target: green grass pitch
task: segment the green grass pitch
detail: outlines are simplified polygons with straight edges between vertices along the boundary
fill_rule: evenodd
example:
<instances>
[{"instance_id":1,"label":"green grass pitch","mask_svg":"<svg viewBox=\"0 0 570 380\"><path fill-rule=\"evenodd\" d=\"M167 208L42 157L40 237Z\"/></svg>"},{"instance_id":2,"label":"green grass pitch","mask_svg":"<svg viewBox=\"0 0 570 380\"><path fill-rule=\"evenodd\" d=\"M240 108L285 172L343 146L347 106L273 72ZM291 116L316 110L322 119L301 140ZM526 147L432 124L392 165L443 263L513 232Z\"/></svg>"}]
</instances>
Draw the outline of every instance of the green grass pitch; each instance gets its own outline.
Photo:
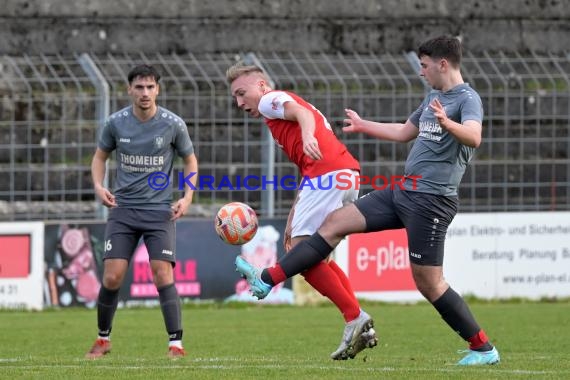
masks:
<instances>
[{"instance_id":1,"label":"green grass pitch","mask_svg":"<svg viewBox=\"0 0 570 380\"><path fill-rule=\"evenodd\" d=\"M402 305L365 303L364 307L374 318L380 341L377 347L363 352L353 360L333 361L328 357L340 341L343 325L340 315L332 306L309 307L242 305L185 305L183 311L185 335L183 339L188 356L173 362L166 357L167 341L159 308L119 309L116 314L112 339L113 351L101 360L90 361L83 358L96 336L96 311L81 309L48 310L40 312L0 311L0 378L5 379L230 379L443 379L570 379L570 303L495 303L473 302L471 307L476 317L500 351L502 362L494 366L463 368L454 365L461 356L456 351L467 347L444 323L429 304Z\"/></svg>"}]
</instances>

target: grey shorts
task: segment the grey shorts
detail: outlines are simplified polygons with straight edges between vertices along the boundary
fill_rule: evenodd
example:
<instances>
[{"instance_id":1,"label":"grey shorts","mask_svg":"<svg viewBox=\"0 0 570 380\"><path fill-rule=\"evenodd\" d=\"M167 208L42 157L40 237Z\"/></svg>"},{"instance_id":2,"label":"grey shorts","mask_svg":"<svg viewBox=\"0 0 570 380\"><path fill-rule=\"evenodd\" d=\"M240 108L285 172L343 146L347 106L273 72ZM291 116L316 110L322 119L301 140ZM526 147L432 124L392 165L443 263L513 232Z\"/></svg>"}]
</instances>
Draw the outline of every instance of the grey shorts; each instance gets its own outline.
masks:
<instances>
[{"instance_id":1,"label":"grey shorts","mask_svg":"<svg viewBox=\"0 0 570 380\"><path fill-rule=\"evenodd\" d=\"M443 263L445 238L447 229L457 212L458 198L411 191L401 190L396 186L394 190L386 189L373 191L358 199L355 204L366 220L367 232L379 231L393 229L405 228L407 232L410 261L415 264L441 266Z\"/></svg>"},{"instance_id":2,"label":"grey shorts","mask_svg":"<svg viewBox=\"0 0 570 380\"><path fill-rule=\"evenodd\" d=\"M150 260L161 260L170 262L174 265L176 260L175 249L175 222L171 220L172 212L165 210L147 210L117 207L110 210L105 232L104 251L103 259L114 258L118 258L130 260L138 244L141 237L142 237L147 248Z\"/></svg>"}]
</instances>

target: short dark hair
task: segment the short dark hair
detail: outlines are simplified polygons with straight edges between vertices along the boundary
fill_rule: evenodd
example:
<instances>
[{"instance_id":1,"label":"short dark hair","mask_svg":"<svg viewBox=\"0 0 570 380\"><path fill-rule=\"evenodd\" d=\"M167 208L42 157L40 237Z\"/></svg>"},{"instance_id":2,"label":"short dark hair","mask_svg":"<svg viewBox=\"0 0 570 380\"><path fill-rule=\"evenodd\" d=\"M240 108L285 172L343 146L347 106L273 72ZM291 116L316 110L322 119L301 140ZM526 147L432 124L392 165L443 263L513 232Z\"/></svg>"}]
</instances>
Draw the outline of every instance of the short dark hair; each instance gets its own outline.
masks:
<instances>
[{"instance_id":1,"label":"short dark hair","mask_svg":"<svg viewBox=\"0 0 570 380\"><path fill-rule=\"evenodd\" d=\"M138 77L142 77L143 78L148 77L152 77L158 83L161 77L157 70L152 66L144 64L133 67L128 74L128 81L130 85L134 79Z\"/></svg>"},{"instance_id":2,"label":"short dark hair","mask_svg":"<svg viewBox=\"0 0 570 380\"><path fill-rule=\"evenodd\" d=\"M440 36L426 41L421 44L418 49L418 57L427 56L436 59L446 59L457 68L460 64L462 55L462 48L460 40L458 38L447 36Z\"/></svg>"}]
</instances>

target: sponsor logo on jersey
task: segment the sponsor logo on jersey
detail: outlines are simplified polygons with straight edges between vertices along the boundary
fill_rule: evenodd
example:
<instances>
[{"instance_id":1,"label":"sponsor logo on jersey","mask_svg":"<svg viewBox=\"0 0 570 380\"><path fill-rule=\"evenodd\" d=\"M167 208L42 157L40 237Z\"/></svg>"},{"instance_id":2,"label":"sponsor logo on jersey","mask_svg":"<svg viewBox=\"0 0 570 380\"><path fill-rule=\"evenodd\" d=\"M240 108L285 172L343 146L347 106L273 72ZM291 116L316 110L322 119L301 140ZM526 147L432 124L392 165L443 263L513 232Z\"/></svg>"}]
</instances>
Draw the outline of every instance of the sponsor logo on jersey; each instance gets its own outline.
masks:
<instances>
[{"instance_id":1,"label":"sponsor logo on jersey","mask_svg":"<svg viewBox=\"0 0 570 380\"><path fill-rule=\"evenodd\" d=\"M171 250L163 249L162 252L162 254L168 255L172 256L170 255L173 255L173 252Z\"/></svg>"},{"instance_id":2,"label":"sponsor logo on jersey","mask_svg":"<svg viewBox=\"0 0 570 380\"><path fill-rule=\"evenodd\" d=\"M156 166L160 166L164 165L164 156L155 156L133 155L123 153L119 153L119 156L121 163L132 165Z\"/></svg>"},{"instance_id":3,"label":"sponsor logo on jersey","mask_svg":"<svg viewBox=\"0 0 570 380\"><path fill-rule=\"evenodd\" d=\"M130 143L130 138L125 138L121 137L119 140L120 142L129 143Z\"/></svg>"}]
</instances>

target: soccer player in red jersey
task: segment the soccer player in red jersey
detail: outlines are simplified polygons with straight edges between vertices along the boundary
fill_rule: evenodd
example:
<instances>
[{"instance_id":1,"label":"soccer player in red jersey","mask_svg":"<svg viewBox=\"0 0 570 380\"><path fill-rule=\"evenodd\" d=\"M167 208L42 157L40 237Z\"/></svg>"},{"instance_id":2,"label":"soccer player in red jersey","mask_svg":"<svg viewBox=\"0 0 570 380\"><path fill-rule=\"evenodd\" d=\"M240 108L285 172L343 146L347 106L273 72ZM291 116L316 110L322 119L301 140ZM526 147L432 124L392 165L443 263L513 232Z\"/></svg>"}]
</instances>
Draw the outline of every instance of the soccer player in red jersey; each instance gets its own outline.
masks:
<instances>
[{"instance_id":1,"label":"soccer player in red jersey","mask_svg":"<svg viewBox=\"0 0 570 380\"><path fill-rule=\"evenodd\" d=\"M347 189L346 179L352 179L354 184L361 166L334 134L328 122L321 112L309 103L294 93L271 88L269 79L261 68L238 63L227 70L227 79L231 87L231 92L239 108L254 118L263 117L275 141L283 150L291 162L297 165L303 178L300 184L298 193L289 215L284 236L285 249L288 250L315 233L328 214L348 203L355 201L358 196L358 188L356 184ZM325 260L311 266L301 273L307 282L320 293L328 298L338 307L346 322L344 333L339 348L330 355L333 360L341 360L352 358L367 347L374 347L377 343L372 318L361 309L346 275L334 261ZM236 260L236 265L250 265L239 256ZM261 298L257 288L252 287L252 293ZM337 179L341 176L344 180L341 187ZM283 280L287 277L282 272Z\"/></svg>"}]
</instances>

